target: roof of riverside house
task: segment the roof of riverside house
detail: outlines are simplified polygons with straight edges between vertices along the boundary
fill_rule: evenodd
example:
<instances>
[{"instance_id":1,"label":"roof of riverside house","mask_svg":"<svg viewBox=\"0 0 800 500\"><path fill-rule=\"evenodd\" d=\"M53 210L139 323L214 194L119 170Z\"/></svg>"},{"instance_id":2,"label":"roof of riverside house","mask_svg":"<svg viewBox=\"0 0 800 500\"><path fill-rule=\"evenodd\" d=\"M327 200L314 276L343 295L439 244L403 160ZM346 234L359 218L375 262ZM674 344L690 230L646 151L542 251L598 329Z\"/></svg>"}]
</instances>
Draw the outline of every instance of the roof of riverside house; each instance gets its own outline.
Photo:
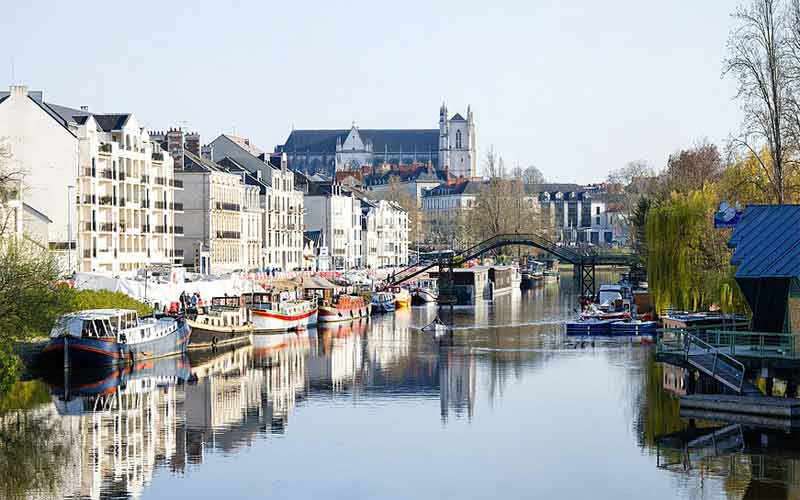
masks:
<instances>
[{"instance_id":1,"label":"roof of riverside house","mask_svg":"<svg viewBox=\"0 0 800 500\"><path fill-rule=\"evenodd\" d=\"M731 259L731 264L737 267L735 274L736 278L761 278L800 277L800 233L794 229L800 226L800 205L751 205L745 209L728 242L728 247L735 249Z\"/></svg>"}]
</instances>

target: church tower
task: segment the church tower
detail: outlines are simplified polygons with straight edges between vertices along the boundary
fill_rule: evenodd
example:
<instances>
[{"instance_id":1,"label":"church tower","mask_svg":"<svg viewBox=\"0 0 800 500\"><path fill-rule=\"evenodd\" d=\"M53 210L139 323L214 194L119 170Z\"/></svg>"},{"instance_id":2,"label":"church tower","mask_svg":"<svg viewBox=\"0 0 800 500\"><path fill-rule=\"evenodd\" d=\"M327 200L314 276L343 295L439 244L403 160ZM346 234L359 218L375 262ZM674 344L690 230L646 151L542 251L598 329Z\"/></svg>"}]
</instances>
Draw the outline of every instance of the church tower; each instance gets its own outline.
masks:
<instances>
[{"instance_id":1,"label":"church tower","mask_svg":"<svg viewBox=\"0 0 800 500\"><path fill-rule=\"evenodd\" d=\"M443 102L440 108L439 129L439 144L438 165L439 169L443 170L450 165L448 165L448 117L446 104Z\"/></svg>"}]
</instances>

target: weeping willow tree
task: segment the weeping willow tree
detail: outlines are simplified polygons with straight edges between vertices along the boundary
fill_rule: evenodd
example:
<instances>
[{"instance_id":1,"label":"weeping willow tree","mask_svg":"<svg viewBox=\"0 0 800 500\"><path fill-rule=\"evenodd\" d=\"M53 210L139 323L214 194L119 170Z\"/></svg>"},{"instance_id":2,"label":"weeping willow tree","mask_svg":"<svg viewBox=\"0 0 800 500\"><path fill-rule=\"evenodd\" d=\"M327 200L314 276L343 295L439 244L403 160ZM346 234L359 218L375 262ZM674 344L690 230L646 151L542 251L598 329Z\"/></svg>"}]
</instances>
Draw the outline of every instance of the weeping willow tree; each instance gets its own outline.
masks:
<instances>
[{"instance_id":1,"label":"weeping willow tree","mask_svg":"<svg viewBox=\"0 0 800 500\"><path fill-rule=\"evenodd\" d=\"M717 204L716 190L712 186L686 193L673 193L667 200L650 208L646 218L647 264L648 280L656 309L659 313L671 307L683 310L697 311L718 307L724 311L745 311L746 305L734 279L727 242L730 235L729 231L713 229L713 214Z\"/></svg>"}]
</instances>

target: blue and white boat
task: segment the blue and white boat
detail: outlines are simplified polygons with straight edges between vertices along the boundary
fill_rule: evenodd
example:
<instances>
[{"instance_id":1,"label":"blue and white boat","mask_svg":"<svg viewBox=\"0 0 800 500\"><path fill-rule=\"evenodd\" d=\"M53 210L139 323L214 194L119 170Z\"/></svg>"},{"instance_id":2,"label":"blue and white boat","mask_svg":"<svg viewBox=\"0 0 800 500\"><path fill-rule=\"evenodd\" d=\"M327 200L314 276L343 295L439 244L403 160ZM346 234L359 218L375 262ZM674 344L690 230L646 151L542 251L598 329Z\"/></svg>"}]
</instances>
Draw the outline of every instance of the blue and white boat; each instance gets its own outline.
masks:
<instances>
[{"instance_id":1,"label":"blue and white boat","mask_svg":"<svg viewBox=\"0 0 800 500\"><path fill-rule=\"evenodd\" d=\"M63 359L65 346L67 350L69 365L78 368L85 368L109 365L126 364L148 359L153 359L185 352L190 339L191 330L184 318L165 317L161 318L139 318L136 311L123 309L97 309L68 314L61 317L51 331L51 340L42 352L43 357L58 360Z\"/></svg>"},{"instance_id":2,"label":"blue and white boat","mask_svg":"<svg viewBox=\"0 0 800 500\"><path fill-rule=\"evenodd\" d=\"M374 293L371 299L372 311L374 313L386 313L394 311L396 307L394 294L386 291Z\"/></svg>"},{"instance_id":3,"label":"blue and white boat","mask_svg":"<svg viewBox=\"0 0 800 500\"><path fill-rule=\"evenodd\" d=\"M618 321L617 319L604 319L593 318L589 319L583 319L575 321L566 322L566 335L594 335L607 336L612 334L612 325Z\"/></svg>"}]
</instances>

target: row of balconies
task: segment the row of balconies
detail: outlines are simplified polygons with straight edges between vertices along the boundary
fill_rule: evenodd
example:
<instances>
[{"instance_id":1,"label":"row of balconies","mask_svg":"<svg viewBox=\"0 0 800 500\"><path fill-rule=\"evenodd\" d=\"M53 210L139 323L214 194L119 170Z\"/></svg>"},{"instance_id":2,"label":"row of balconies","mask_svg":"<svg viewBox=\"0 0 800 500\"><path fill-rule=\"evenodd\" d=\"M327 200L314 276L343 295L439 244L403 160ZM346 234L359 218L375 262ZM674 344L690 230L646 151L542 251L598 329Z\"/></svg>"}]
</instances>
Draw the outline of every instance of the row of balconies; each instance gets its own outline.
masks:
<instances>
[{"instance_id":1,"label":"row of balconies","mask_svg":"<svg viewBox=\"0 0 800 500\"><path fill-rule=\"evenodd\" d=\"M90 177L111 180L123 181L129 178L135 182L136 177L127 175L124 171L116 171L112 169L105 169L98 171L94 168L88 167L84 167L79 174L84 177ZM155 184L162 186L171 186L177 188L183 188L184 184L182 180L174 179L168 179L165 177L155 177L153 180ZM150 175L142 175L137 178L142 184L149 184L151 180Z\"/></svg>"},{"instance_id":2,"label":"row of balconies","mask_svg":"<svg viewBox=\"0 0 800 500\"><path fill-rule=\"evenodd\" d=\"M110 195L99 196L92 194L86 194L82 197L76 197L76 204L93 205L97 204L109 207L113 206L126 207L129 203L134 204L139 203L141 208L151 208L151 201L147 199L136 201L121 197L117 197ZM184 211L184 207L183 203L175 202L156 201L152 205L155 209L162 210Z\"/></svg>"},{"instance_id":3,"label":"row of balconies","mask_svg":"<svg viewBox=\"0 0 800 500\"><path fill-rule=\"evenodd\" d=\"M153 206L157 209L168 209L176 211L183 211L184 207L183 203L177 202L173 202L155 201Z\"/></svg>"},{"instance_id":4,"label":"row of balconies","mask_svg":"<svg viewBox=\"0 0 800 500\"><path fill-rule=\"evenodd\" d=\"M109 258L113 255L116 259L120 253L124 254L133 253L146 253L148 259L151 255L151 250L147 249L146 251L129 249L107 249L109 248L101 249L94 248L92 249L83 249L83 256L85 259L100 258ZM172 249L174 250L164 252L167 257L176 258L183 258L184 254L183 249Z\"/></svg>"}]
</instances>

